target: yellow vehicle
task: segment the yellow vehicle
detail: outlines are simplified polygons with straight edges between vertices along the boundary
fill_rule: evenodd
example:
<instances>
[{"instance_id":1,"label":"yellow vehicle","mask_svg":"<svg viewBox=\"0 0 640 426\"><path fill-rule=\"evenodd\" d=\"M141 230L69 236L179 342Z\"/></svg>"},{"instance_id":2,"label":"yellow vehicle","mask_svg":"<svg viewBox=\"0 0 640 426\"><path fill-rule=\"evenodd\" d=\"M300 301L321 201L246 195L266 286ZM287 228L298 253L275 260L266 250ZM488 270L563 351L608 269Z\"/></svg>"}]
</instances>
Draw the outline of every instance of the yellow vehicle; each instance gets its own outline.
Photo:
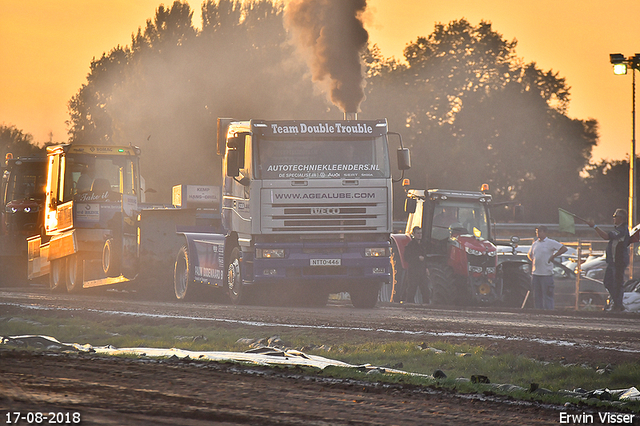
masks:
<instances>
[{"instance_id":1,"label":"yellow vehicle","mask_svg":"<svg viewBox=\"0 0 640 426\"><path fill-rule=\"evenodd\" d=\"M140 184L139 161L140 149L133 146L96 146L63 144L47 147L47 180L43 220L44 233L28 238L28 272L30 280L48 274L51 290L76 292L83 288L117 284L132 280L140 274L139 264L145 264L145 272L152 273L169 281L166 287L170 289L174 258L181 241L174 230L166 230L168 224L194 225L195 220L193 211L183 209L141 208L145 198Z\"/></svg>"}]
</instances>

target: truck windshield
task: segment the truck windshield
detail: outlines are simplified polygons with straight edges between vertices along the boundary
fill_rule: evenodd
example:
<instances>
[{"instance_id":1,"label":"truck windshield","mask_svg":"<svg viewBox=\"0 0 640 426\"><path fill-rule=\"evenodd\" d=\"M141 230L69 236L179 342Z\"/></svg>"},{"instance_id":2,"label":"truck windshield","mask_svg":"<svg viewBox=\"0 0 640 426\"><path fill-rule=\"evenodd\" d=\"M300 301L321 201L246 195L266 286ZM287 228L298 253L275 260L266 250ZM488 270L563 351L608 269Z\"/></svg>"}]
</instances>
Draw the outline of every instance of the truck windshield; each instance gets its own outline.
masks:
<instances>
[{"instance_id":1,"label":"truck windshield","mask_svg":"<svg viewBox=\"0 0 640 426\"><path fill-rule=\"evenodd\" d=\"M70 155L67 159L67 166L68 170L65 185L66 199L79 194L91 192L96 193L106 191L128 195L136 195L136 163L130 156L106 156L84 155Z\"/></svg>"},{"instance_id":2,"label":"truck windshield","mask_svg":"<svg viewBox=\"0 0 640 426\"><path fill-rule=\"evenodd\" d=\"M8 178L6 190L5 202L20 200L42 200L45 198L46 182L46 162L38 163L28 163L26 162L21 165L16 165L11 173L7 173Z\"/></svg>"},{"instance_id":3,"label":"truck windshield","mask_svg":"<svg viewBox=\"0 0 640 426\"><path fill-rule=\"evenodd\" d=\"M487 239L489 238L489 230L486 212L484 205L479 202L470 202L452 200L448 201L443 201L435 206L433 219L432 234L432 239L442 240L450 237L449 227L455 224L458 228L460 225L466 229L468 233L477 237Z\"/></svg>"},{"instance_id":4,"label":"truck windshield","mask_svg":"<svg viewBox=\"0 0 640 426\"><path fill-rule=\"evenodd\" d=\"M389 178L390 170L386 140L383 136L374 138L352 139L327 139L281 140L266 138L259 140L258 151L260 160L255 172L258 179L301 179L354 178Z\"/></svg>"}]
</instances>

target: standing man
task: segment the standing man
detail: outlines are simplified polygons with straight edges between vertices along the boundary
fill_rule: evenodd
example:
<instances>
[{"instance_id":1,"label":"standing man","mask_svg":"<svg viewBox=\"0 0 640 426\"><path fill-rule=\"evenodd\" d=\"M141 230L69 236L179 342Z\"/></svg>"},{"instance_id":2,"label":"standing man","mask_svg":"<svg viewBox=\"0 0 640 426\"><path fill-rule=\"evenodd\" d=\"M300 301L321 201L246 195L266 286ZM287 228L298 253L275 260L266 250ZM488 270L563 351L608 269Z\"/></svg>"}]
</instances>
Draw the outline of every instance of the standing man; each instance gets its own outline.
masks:
<instances>
[{"instance_id":1,"label":"standing man","mask_svg":"<svg viewBox=\"0 0 640 426\"><path fill-rule=\"evenodd\" d=\"M537 240L534 241L528 253L528 257L532 262L532 277L531 281L534 298L534 304L536 309L554 309L554 292L553 269L553 260L567 251L567 247L557 241L547 237L547 227L543 225L536 227L536 232Z\"/></svg>"},{"instance_id":2,"label":"standing man","mask_svg":"<svg viewBox=\"0 0 640 426\"><path fill-rule=\"evenodd\" d=\"M602 238L608 241L606 252L606 262L607 266L604 278L604 285L607 289L613 302L611 311L623 311L623 293L624 274L629 262L629 251L628 249L630 237L628 227L627 211L623 209L617 209L613 216L614 230L608 233L597 227L593 221L586 221L597 233Z\"/></svg>"},{"instance_id":3,"label":"standing man","mask_svg":"<svg viewBox=\"0 0 640 426\"><path fill-rule=\"evenodd\" d=\"M411 237L411 241L405 246L404 254L408 264L408 285L406 289L406 296L402 300L407 303L414 303L415 296L419 286L420 288L424 305L430 302L430 292L428 280L428 274L426 264L426 248L422 240L422 228L416 225L412 230Z\"/></svg>"}]
</instances>

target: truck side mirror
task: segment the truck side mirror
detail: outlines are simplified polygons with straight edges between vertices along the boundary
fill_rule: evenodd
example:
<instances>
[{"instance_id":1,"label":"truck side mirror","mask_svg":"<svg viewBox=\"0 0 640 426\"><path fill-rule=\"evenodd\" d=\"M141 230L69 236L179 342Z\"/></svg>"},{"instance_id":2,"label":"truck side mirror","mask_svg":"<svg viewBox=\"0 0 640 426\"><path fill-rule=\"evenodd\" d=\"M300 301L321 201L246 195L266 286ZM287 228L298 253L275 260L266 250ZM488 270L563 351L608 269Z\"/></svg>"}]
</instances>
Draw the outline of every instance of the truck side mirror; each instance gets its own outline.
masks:
<instances>
[{"instance_id":1,"label":"truck side mirror","mask_svg":"<svg viewBox=\"0 0 640 426\"><path fill-rule=\"evenodd\" d=\"M216 147L217 155L223 156L225 152L225 147L228 128L230 123L235 120L229 118L218 118L217 121Z\"/></svg>"},{"instance_id":2,"label":"truck side mirror","mask_svg":"<svg viewBox=\"0 0 640 426\"><path fill-rule=\"evenodd\" d=\"M239 162L240 156L238 151L234 149L227 150L226 163L226 175L230 177L238 177L240 174L240 167Z\"/></svg>"},{"instance_id":3,"label":"truck side mirror","mask_svg":"<svg viewBox=\"0 0 640 426\"><path fill-rule=\"evenodd\" d=\"M397 153L397 161L398 169L401 170L407 170L411 168L411 164L410 151L408 148L398 148Z\"/></svg>"},{"instance_id":4,"label":"truck side mirror","mask_svg":"<svg viewBox=\"0 0 640 426\"><path fill-rule=\"evenodd\" d=\"M413 198L406 198L405 200L405 204L404 208L406 213L412 214L415 213L417 204L417 200Z\"/></svg>"}]
</instances>

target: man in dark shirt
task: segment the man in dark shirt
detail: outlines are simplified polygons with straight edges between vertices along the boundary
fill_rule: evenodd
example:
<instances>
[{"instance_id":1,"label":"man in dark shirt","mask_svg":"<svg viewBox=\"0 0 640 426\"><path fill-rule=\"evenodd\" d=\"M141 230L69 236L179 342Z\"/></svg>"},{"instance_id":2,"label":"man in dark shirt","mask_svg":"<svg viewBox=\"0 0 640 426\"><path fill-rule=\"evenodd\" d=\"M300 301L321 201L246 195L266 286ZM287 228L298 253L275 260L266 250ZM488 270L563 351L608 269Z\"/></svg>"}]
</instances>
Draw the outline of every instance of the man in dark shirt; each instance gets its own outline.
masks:
<instances>
[{"instance_id":1,"label":"man in dark shirt","mask_svg":"<svg viewBox=\"0 0 640 426\"><path fill-rule=\"evenodd\" d=\"M608 241L606 252L606 262L607 266L604 278L604 285L607 289L613 302L611 311L620 311L624 310L623 303L623 298L624 292L623 287L625 270L629 263L629 251L628 249L630 236L627 221L627 212L623 209L617 209L613 215L614 231L606 232L595 225L593 221L586 222L597 232L599 236Z\"/></svg>"},{"instance_id":2,"label":"man in dark shirt","mask_svg":"<svg viewBox=\"0 0 640 426\"><path fill-rule=\"evenodd\" d=\"M403 301L409 303L414 303L416 292L419 286L421 291L423 303L428 304L430 300L430 291L428 279L428 273L426 265L426 247L422 240L422 229L417 226L412 229L412 239L406 246L404 250L404 256L408 264L408 271L406 296Z\"/></svg>"}]
</instances>

